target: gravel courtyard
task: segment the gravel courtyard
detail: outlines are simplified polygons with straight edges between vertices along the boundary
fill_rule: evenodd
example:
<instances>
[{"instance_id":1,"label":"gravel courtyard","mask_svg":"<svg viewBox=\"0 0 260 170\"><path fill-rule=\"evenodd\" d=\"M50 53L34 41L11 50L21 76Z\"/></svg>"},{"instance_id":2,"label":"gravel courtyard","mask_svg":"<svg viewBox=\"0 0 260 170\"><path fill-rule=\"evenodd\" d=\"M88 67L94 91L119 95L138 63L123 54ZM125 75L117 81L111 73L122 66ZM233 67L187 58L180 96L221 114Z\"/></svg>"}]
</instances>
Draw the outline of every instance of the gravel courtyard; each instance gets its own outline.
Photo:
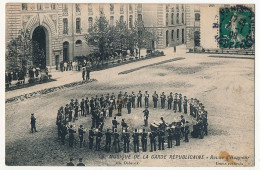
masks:
<instances>
[{"instance_id":1,"label":"gravel courtyard","mask_svg":"<svg viewBox=\"0 0 260 170\"><path fill-rule=\"evenodd\" d=\"M97 81L76 87L51 93L40 97L30 99L6 104L5 123L6 159L6 165L15 165L60 166L65 165L71 156L76 164L79 157L83 157L83 163L89 166L194 166L233 166L225 164L228 161L220 159L215 159L211 156L217 157L223 153L227 153L236 157L248 157L248 159L233 159L237 163L243 163L239 166L254 166L254 60L248 59L220 58L213 58L205 55L191 54L186 54L175 56L171 56L167 53L165 57L137 62L91 73L92 78L98 79ZM205 109L208 111L209 135L202 139L196 139L190 138L190 143L181 142L181 146L161 151L140 153L140 159L134 159L133 155L137 155L131 150L131 159L127 160L113 158L109 155L118 155L114 153L99 152L85 148L79 148L79 144L73 148L69 148L68 142L62 146L57 138L57 128L55 123L58 108L68 103L72 98L81 100L82 98L114 92L116 95L121 91L126 91L129 93L133 91L137 94L140 89L144 93L147 89L150 95L156 90L159 95L164 91L167 95L171 92L181 93L189 98L194 97L198 99L205 105ZM166 122L172 122L174 118L178 118L182 114L166 110L149 108L150 114L149 123L154 120L158 120L161 116L165 117ZM143 123L143 116L142 109L132 109L133 114L127 115L125 109L123 115L131 126L140 127ZM162 160L155 155L195 155L204 155L205 159L166 159ZM183 57L184 59L146 67L140 69L136 69L142 64L152 64L152 62L158 62L164 59L170 59L175 57ZM37 119L37 133L30 133L30 116L33 111ZM81 123L89 129L91 121L90 117L78 119L77 126ZM110 126L113 118L106 118L106 126ZM132 69L137 70L124 74L117 74ZM122 152L119 155L129 155ZM145 159L147 154L150 159ZM75 139L79 140L77 134ZM150 97L150 106L152 101ZM79 72L76 76L80 76ZM103 142L105 138L103 135Z\"/></svg>"}]
</instances>

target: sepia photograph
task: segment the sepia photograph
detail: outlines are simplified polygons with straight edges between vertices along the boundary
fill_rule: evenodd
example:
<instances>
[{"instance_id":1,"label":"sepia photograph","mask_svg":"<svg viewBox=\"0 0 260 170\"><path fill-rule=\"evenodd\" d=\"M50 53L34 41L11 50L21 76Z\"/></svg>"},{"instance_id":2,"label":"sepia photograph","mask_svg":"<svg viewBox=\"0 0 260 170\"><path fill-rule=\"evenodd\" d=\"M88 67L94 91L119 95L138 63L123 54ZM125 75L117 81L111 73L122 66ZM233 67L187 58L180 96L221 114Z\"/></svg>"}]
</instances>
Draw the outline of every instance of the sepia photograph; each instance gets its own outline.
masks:
<instances>
[{"instance_id":1,"label":"sepia photograph","mask_svg":"<svg viewBox=\"0 0 260 170\"><path fill-rule=\"evenodd\" d=\"M54 166L151 167L255 167L255 4L218 4L158 3L26 3L5 2L5 52L4 56L5 70L5 112L4 117L5 125L5 166Z\"/></svg>"}]
</instances>

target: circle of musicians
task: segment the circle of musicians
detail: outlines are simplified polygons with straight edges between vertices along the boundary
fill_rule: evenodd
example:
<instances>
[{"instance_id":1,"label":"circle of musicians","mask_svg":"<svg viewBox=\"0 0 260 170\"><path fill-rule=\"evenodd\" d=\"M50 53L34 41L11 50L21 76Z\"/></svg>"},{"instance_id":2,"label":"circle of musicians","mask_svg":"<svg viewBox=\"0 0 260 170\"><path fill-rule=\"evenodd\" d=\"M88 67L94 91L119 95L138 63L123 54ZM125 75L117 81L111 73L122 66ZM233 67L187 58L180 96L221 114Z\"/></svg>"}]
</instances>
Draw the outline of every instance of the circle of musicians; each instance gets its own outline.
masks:
<instances>
[{"instance_id":1,"label":"circle of musicians","mask_svg":"<svg viewBox=\"0 0 260 170\"><path fill-rule=\"evenodd\" d=\"M140 129L136 129L132 132L129 131L129 128L124 118L120 122L117 118L122 115L122 109L126 108L128 114L131 114L131 109L136 107L141 108L144 100L145 110L143 111L144 117L144 127L148 127L149 109L149 95L147 91L143 94L140 90L137 95L133 92L129 96L126 91L124 94L120 91L116 98L115 93L109 94L82 99L81 101L71 99L70 103L58 110L56 124L58 128L58 137L61 141L62 146L65 142L66 136L68 136L69 146L72 147L75 145L75 133L78 133L79 141L79 147L87 147L98 151L104 148L105 152L110 152L112 148L115 153L120 152L122 146L124 152L129 152L129 146L131 141L133 142L134 152L139 152L139 147L141 144L143 153L147 151L148 139L150 144L150 153L157 150L165 150L164 145L167 139L168 148L172 148L174 139L176 146L180 146L180 141L183 137L185 142L189 142L190 126L190 122L185 120L184 116L181 115L180 120L167 124L162 116L159 122L154 122L150 124L150 131L146 130L146 128ZM163 93L159 96L156 91L152 94L153 107L157 109L160 100L161 109L164 109L167 101L167 108L175 113L183 110L184 114L188 114L188 104L189 106L189 114L195 118L196 122L193 126L193 130L190 135L194 138L198 138L203 139L208 133L207 112L201 102L195 98L187 99L187 97L182 98L182 94L171 93L167 96ZM77 130L72 123L79 119L81 117L86 117L91 116L92 121L90 129L88 130L81 125ZM113 112L116 112L111 124L112 129L103 130L105 119L108 117L113 117ZM105 146L101 146L101 142L105 137ZM88 143L84 137L88 132ZM122 134L117 130L122 127Z\"/></svg>"}]
</instances>

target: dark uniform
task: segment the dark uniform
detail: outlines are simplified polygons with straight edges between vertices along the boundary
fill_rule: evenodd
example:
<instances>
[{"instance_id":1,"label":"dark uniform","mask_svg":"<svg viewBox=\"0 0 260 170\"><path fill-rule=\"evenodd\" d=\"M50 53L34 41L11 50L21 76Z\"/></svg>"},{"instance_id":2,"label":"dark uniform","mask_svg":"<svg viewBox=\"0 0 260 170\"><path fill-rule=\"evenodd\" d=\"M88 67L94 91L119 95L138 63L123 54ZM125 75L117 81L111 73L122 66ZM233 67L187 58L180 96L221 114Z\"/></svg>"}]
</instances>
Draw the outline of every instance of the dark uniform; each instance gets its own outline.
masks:
<instances>
[{"instance_id":1,"label":"dark uniform","mask_svg":"<svg viewBox=\"0 0 260 170\"><path fill-rule=\"evenodd\" d=\"M132 134L134 146L134 152L136 152L134 153L139 152L139 132L138 134L137 129L135 129L135 131L133 135Z\"/></svg>"},{"instance_id":2,"label":"dark uniform","mask_svg":"<svg viewBox=\"0 0 260 170\"><path fill-rule=\"evenodd\" d=\"M34 129L35 132L37 132L36 127L36 117L35 119L33 112L31 115L31 124L30 122L31 126L31 130L32 134Z\"/></svg>"},{"instance_id":3,"label":"dark uniform","mask_svg":"<svg viewBox=\"0 0 260 170\"><path fill-rule=\"evenodd\" d=\"M127 153L129 152L129 148L130 138L130 134L131 133L127 132L127 128L124 133L123 131L122 137L124 144L124 152Z\"/></svg>"},{"instance_id":4,"label":"dark uniform","mask_svg":"<svg viewBox=\"0 0 260 170\"><path fill-rule=\"evenodd\" d=\"M148 126L148 120L149 114L149 110L147 108L143 111L144 115L144 126Z\"/></svg>"},{"instance_id":5,"label":"dark uniform","mask_svg":"<svg viewBox=\"0 0 260 170\"><path fill-rule=\"evenodd\" d=\"M113 113L113 108L114 110L113 105L114 104L110 104L109 109L109 117L112 117Z\"/></svg>"},{"instance_id":6,"label":"dark uniform","mask_svg":"<svg viewBox=\"0 0 260 170\"><path fill-rule=\"evenodd\" d=\"M193 116L193 98L191 98L190 103L190 115Z\"/></svg>"},{"instance_id":7,"label":"dark uniform","mask_svg":"<svg viewBox=\"0 0 260 170\"><path fill-rule=\"evenodd\" d=\"M95 134L93 129L92 127L89 131L89 149L92 149L93 148L94 138Z\"/></svg>"},{"instance_id":8,"label":"dark uniform","mask_svg":"<svg viewBox=\"0 0 260 170\"><path fill-rule=\"evenodd\" d=\"M114 131L117 127L118 123L119 124L116 119L116 118L115 116L113 121L112 119L112 125L113 133Z\"/></svg>"},{"instance_id":9,"label":"dark uniform","mask_svg":"<svg viewBox=\"0 0 260 170\"><path fill-rule=\"evenodd\" d=\"M165 95L163 91L160 97L161 99L161 108L164 109L165 108L165 104L166 96Z\"/></svg>"},{"instance_id":10,"label":"dark uniform","mask_svg":"<svg viewBox=\"0 0 260 170\"><path fill-rule=\"evenodd\" d=\"M72 125L71 125L68 131L69 131L69 146L72 147L73 147L74 137L74 133L76 133L76 131L74 130Z\"/></svg>"},{"instance_id":11,"label":"dark uniform","mask_svg":"<svg viewBox=\"0 0 260 170\"><path fill-rule=\"evenodd\" d=\"M187 105L188 101L186 97L187 96L184 96L183 105L184 113L187 114Z\"/></svg>"},{"instance_id":12,"label":"dark uniform","mask_svg":"<svg viewBox=\"0 0 260 170\"><path fill-rule=\"evenodd\" d=\"M99 151L100 149L101 144L101 140L103 135L100 129L99 129L96 135L96 151Z\"/></svg>"},{"instance_id":13,"label":"dark uniform","mask_svg":"<svg viewBox=\"0 0 260 170\"><path fill-rule=\"evenodd\" d=\"M85 112L86 110L85 118L87 113L88 115L89 113L89 102L88 97L86 97L85 102Z\"/></svg>"},{"instance_id":14,"label":"dark uniform","mask_svg":"<svg viewBox=\"0 0 260 170\"><path fill-rule=\"evenodd\" d=\"M82 125L80 125L80 127L78 129L79 136L80 142L80 149L82 147L83 139L84 139L83 136L85 132Z\"/></svg>"},{"instance_id":15,"label":"dark uniform","mask_svg":"<svg viewBox=\"0 0 260 170\"><path fill-rule=\"evenodd\" d=\"M137 107L142 107L142 94L140 90L139 93L137 95Z\"/></svg>"},{"instance_id":16,"label":"dark uniform","mask_svg":"<svg viewBox=\"0 0 260 170\"><path fill-rule=\"evenodd\" d=\"M90 108L91 108L90 112L92 113L95 109L94 99L95 98L91 97L90 102Z\"/></svg>"},{"instance_id":17,"label":"dark uniform","mask_svg":"<svg viewBox=\"0 0 260 170\"><path fill-rule=\"evenodd\" d=\"M180 122L178 122L176 127L175 128L175 136L176 142L176 146L180 146L180 141L181 131Z\"/></svg>"},{"instance_id":18,"label":"dark uniform","mask_svg":"<svg viewBox=\"0 0 260 170\"><path fill-rule=\"evenodd\" d=\"M179 94L178 105L178 111L181 112L182 112L182 96L183 95Z\"/></svg>"},{"instance_id":19,"label":"dark uniform","mask_svg":"<svg viewBox=\"0 0 260 170\"><path fill-rule=\"evenodd\" d=\"M156 151L156 139L157 133L154 131L153 131L149 134L150 142L151 150L149 151L153 152L153 150Z\"/></svg>"},{"instance_id":20,"label":"dark uniform","mask_svg":"<svg viewBox=\"0 0 260 170\"><path fill-rule=\"evenodd\" d=\"M67 128L65 124L62 125L61 138L61 144L64 145L65 143L65 138L68 133Z\"/></svg>"},{"instance_id":21,"label":"dark uniform","mask_svg":"<svg viewBox=\"0 0 260 170\"><path fill-rule=\"evenodd\" d=\"M168 148L172 148L173 135L173 131L172 128L170 128L166 131L168 132L168 137L167 135L168 141Z\"/></svg>"},{"instance_id":22,"label":"dark uniform","mask_svg":"<svg viewBox=\"0 0 260 170\"><path fill-rule=\"evenodd\" d=\"M74 159L70 158L70 162L67 163L67 166L74 166L74 163L73 165L72 160Z\"/></svg>"},{"instance_id":23,"label":"dark uniform","mask_svg":"<svg viewBox=\"0 0 260 170\"><path fill-rule=\"evenodd\" d=\"M148 135L146 131L145 130L144 128L143 131L141 135L142 148L143 152L146 152L147 150L147 135Z\"/></svg>"},{"instance_id":24,"label":"dark uniform","mask_svg":"<svg viewBox=\"0 0 260 170\"><path fill-rule=\"evenodd\" d=\"M79 108L77 103L75 106L74 120L74 121L78 119L78 114Z\"/></svg>"},{"instance_id":25,"label":"dark uniform","mask_svg":"<svg viewBox=\"0 0 260 170\"><path fill-rule=\"evenodd\" d=\"M77 166L84 166L86 165L82 163L82 158L79 158L79 164L78 162Z\"/></svg>"},{"instance_id":26,"label":"dark uniform","mask_svg":"<svg viewBox=\"0 0 260 170\"><path fill-rule=\"evenodd\" d=\"M105 149L107 152L110 152L111 144L111 140L112 134L109 130L108 128L107 131L105 134L106 138L106 142Z\"/></svg>"},{"instance_id":27,"label":"dark uniform","mask_svg":"<svg viewBox=\"0 0 260 170\"><path fill-rule=\"evenodd\" d=\"M199 138L202 139L204 138L204 127L203 123L202 118L200 118L197 124L198 125L199 133Z\"/></svg>"},{"instance_id":28,"label":"dark uniform","mask_svg":"<svg viewBox=\"0 0 260 170\"><path fill-rule=\"evenodd\" d=\"M81 112L81 116L85 116L85 102L83 98L80 104Z\"/></svg>"},{"instance_id":29,"label":"dark uniform","mask_svg":"<svg viewBox=\"0 0 260 170\"><path fill-rule=\"evenodd\" d=\"M167 100L168 104L168 108L170 111L172 107L173 97L171 92L170 95L168 97L168 102Z\"/></svg>"},{"instance_id":30,"label":"dark uniform","mask_svg":"<svg viewBox=\"0 0 260 170\"><path fill-rule=\"evenodd\" d=\"M177 105L178 99L177 95L179 94L175 93L174 102L173 106L174 112L175 114L177 110Z\"/></svg>"},{"instance_id":31,"label":"dark uniform","mask_svg":"<svg viewBox=\"0 0 260 170\"><path fill-rule=\"evenodd\" d=\"M147 91L145 91L144 98L145 103L145 107L149 107L149 93L148 95Z\"/></svg>"},{"instance_id":32,"label":"dark uniform","mask_svg":"<svg viewBox=\"0 0 260 170\"><path fill-rule=\"evenodd\" d=\"M135 108L135 100L136 96L133 91L131 96L132 100L131 98L132 105L132 108Z\"/></svg>"},{"instance_id":33,"label":"dark uniform","mask_svg":"<svg viewBox=\"0 0 260 170\"><path fill-rule=\"evenodd\" d=\"M155 91L152 97L153 97L154 108L157 108L158 96L159 95L155 93L157 92Z\"/></svg>"},{"instance_id":34,"label":"dark uniform","mask_svg":"<svg viewBox=\"0 0 260 170\"><path fill-rule=\"evenodd\" d=\"M188 123L190 122L186 121L185 130L185 139L184 140L185 142L189 142L189 140L188 136L190 132L189 130L189 126Z\"/></svg>"},{"instance_id":35,"label":"dark uniform","mask_svg":"<svg viewBox=\"0 0 260 170\"><path fill-rule=\"evenodd\" d=\"M113 142L115 153L121 152L120 151L119 137L119 133L118 135L116 128L114 131L114 136L113 134L114 140L114 142Z\"/></svg>"},{"instance_id":36,"label":"dark uniform","mask_svg":"<svg viewBox=\"0 0 260 170\"><path fill-rule=\"evenodd\" d=\"M127 100L127 106L128 114L132 113L131 112L131 100L129 100L131 99Z\"/></svg>"},{"instance_id":37,"label":"dark uniform","mask_svg":"<svg viewBox=\"0 0 260 170\"><path fill-rule=\"evenodd\" d=\"M161 129L158 133L158 137L159 147L158 149L160 150L164 150L165 135L165 132L162 130Z\"/></svg>"}]
</instances>

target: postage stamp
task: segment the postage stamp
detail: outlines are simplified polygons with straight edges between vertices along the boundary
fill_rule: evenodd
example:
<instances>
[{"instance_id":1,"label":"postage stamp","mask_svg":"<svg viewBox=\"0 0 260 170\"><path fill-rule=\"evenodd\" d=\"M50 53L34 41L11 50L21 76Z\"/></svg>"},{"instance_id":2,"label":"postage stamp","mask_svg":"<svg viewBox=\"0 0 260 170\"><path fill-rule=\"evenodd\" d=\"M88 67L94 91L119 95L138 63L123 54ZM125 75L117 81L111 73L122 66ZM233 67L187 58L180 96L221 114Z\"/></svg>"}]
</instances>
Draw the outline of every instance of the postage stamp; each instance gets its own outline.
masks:
<instances>
[{"instance_id":1,"label":"postage stamp","mask_svg":"<svg viewBox=\"0 0 260 170\"><path fill-rule=\"evenodd\" d=\"M255 84L255 6L251 4L181 4L165 3L159 4L133 3L6 3L5 76L5 166L72 166L165 167L255 167L255 110Z\"/></svg>"}]
</instances>

